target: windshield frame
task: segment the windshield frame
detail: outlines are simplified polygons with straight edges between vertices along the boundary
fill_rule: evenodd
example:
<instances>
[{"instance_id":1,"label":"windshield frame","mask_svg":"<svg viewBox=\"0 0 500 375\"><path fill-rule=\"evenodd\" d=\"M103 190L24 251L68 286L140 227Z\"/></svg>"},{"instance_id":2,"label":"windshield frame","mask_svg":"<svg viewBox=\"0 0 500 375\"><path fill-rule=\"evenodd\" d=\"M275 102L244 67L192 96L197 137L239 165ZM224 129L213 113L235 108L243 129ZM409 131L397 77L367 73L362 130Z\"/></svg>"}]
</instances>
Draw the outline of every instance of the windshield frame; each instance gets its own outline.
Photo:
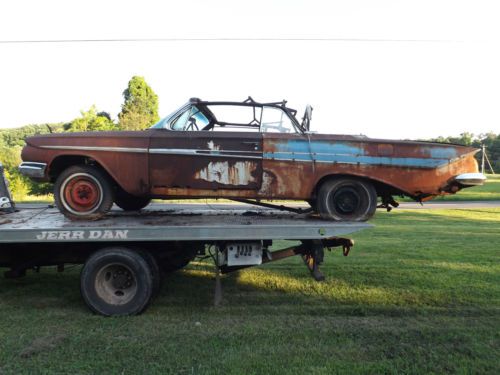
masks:
<instances>
[{"instance_id":1,"label":"windshield frame","mask_svg":"<svg viewBox=\"0 0 500 375\"><path fill-rule=\"evenodd\" d=\"M170 122L179 115L190 107L195 106L202 112L209 121L208 125L207 125L198 131L210 131L217 125L221 127L227 126L257 129L261 132L261 118L257 119L255 115L255 109L260 108L262 112L265 107L272 107L283 111L285 115L289 118L296 133L300 134L304 134L307 130L303 128L296 118L297 111L286 106L286 101L266 103L260 103L256 102L250 97L243 102L223 101L203 101L197 98L192 98L186 103L178 109L152 126L153 129L163 129L173 131L177 131L169 128ZM237 106L254 107L254 119L248 123L231 123L220 121L218 120L209 108L211 106Z\"/></svg>"}]
</instances>

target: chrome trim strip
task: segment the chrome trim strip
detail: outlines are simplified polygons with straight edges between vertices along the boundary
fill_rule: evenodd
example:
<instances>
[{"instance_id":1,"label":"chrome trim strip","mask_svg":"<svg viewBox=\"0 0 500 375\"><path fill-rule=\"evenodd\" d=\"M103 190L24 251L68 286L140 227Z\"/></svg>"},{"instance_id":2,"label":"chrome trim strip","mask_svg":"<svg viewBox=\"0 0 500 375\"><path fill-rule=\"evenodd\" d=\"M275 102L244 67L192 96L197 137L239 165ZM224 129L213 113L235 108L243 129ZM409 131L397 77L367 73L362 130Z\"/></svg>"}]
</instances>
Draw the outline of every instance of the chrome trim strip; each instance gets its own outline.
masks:
<instances>
[{"instance_id":1,"label":"chrome trim strip","mask_svg":"<svg viewBox=\"0 0 500 375\"><path fill-rule=\"evenodd\" d=\"M86 146L62 146L53 145L49 146L40 146L41 148L50 149L70 150L91 151L122 152L158 154L177 155L202 156L217 157L239 158L248 159L262 159L262 152L258 151L225 150L195 149L178 149L156 148L149 149L143 148L117 147ZM241 154L246 153L253 154L257 154L256 156L252 155L234 155L230 153L236 153Z\"/></svg>"},{"instance_id":2,"label":"chrome trim strip","mask_svg":"<svg viewBox=\"0 0 500 375\"><path fill-rule=\"evenodd\" d=\"M19 168L28 169L39 170L45 168L43 167L34 166L22 165L24 166L19 166Z\"/></svg>"},{"instance_id":3,"label":"chrome trim strip","mask_svg":"<svg viewBox=\"0 0 500 375\"><path fill-rule=\"evenodd\" d=\"M149 152L151 154L179 155L196 156L221 157L233 158L250 159L263 159L262 153L259 152L260 156L246 155L234 155L229 153L234 152L242 153L247 151L218 150L207 150L185 149L163 149L157 148L155 149L150 149Z\"/></svg>"},{"instance_id":4,"label":"chrome trim strip","mask_svg":"<svg viewBox=\"0 0 500 375\"><path fill-rule=\"evenodd\" d=\"M299 162L315 163L334 164L349 164L356 165L358 164L369 165L365 163L351 162L341 162L333 161L313 160L294 159L292 158L266 158L263 160L278 161Z\"/></svg>"},{"instance_id":5,"label":"chrome trim strip","mask_svg":"<svg viewBox=\"0 0 500 375\"><path fill-rule=\"evenodd\" d=\"M47 163L35 162L23 162L19 165L21 166L22 164L23 166L26 165L36 165L42 167L46 167L47 165Z\"/></svg>"}]
</instances>

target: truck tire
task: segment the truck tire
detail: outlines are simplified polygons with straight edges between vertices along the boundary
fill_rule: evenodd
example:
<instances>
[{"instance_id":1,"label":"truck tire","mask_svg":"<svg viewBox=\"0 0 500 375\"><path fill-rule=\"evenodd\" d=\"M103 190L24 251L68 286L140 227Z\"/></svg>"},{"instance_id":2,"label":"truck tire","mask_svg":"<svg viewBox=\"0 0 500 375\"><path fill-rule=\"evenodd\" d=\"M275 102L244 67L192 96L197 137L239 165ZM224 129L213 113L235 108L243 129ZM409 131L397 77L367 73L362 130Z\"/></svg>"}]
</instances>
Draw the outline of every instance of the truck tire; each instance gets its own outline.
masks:
<instances>
[{"instance_id":1,"label":"truck tire","mask_svg":"<svg viewBox=\"0 0 500 375\"><path fill-rule=\"evenodd\" d=\"M324 182L320 187L318 191L317 202L317 208L318 212L323 219L339 221L365 221L371 218L375 214L377 203L377 194L373 185L367 181L350 177L342 177L331 179Z\"/></svg>"},{"instance_id":2,"label":"truck tire","mask_svg":"<svg viewBox=\"0 0 500 375\"><path fill-rule=\"evenodd\" d=\"M140 210L145 207L151 202L151 198L147 197L141 197L135 196L126 192L120 188L115 194L115 199L114 203L124 211L136 211Z\"/></svg>"},{"instance_id":3,"label":"truck tire","mask_svg":"<svg viewBox=\"0 0 500 375\"><path fill-rule=\"evenodd\" d=\"M98 251L89 257L84 266L81 273L81 294L88 307L96 313L106 316L136 315L144 311L152 299L155 286L155 282L153 272L149 264L141 253L124 247L110 247Z\"/></svg>"},{"instance_id":4,"label":"truck tire","mask_svg":"<svg viewBox=\"0 0 500 375\"><path fill-rule=\"evenodd\" d=\"M61 213L68 218L72 220L96 220L102 217L111 209L114 198L113 190L109 179L105 174L95 167L83 165L72 166L63 171L57 178L54 188L54 193L55 203Z\"/></svg>"},{"instance_id":5,"label":"truck tire","mask_svg":"<svg viewBox=\"0 0 500 375\"><path fill-rule=\"evenodd\" d=\"M187 266L192 260L196 258L197 254L204 248L204 244L201 244L197 242L190 242L186 241L186 242L174 244L170 250L162 255L159 261L161 270L166 273L171 273L181 269Z\"/></svg>"},{"instance_id":6,"label":"truck tire","mask_svg":"<svg viewBox=\"0 0 500 375\"><path fill-rule=\"evenodd\" d=\"M162 280L162 274L157 260L155 256L148 251L144 250L143 251L139 250L140 255L145 259L149 266L152 274L153 280L153 293L152 297L154 298L158 295L161 288Z\"/></svg>"}]
</instances>

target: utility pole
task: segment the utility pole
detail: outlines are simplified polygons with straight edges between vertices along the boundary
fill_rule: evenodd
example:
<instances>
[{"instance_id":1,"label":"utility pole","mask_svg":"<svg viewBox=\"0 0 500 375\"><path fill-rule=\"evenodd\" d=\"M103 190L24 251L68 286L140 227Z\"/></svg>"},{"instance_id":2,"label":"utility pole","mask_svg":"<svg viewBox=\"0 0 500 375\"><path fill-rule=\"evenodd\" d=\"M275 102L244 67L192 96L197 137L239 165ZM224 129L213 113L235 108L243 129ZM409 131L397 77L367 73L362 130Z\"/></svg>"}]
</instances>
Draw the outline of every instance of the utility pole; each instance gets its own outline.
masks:
<instances>
[{"instance_id":1,"label":"utility pole","mask_svg":"<svg viewBox=\"0 0 500 375\"><path fill-rule=\"evenodd\" d=\"M489 159L486 153L486 147L483 143L482 145L482 152L481 169L481 173L484 174L485 172L485 161L486 161L492 174L495 175L495 171L494 171Z\"/></svg>"},{"instance_id":2,"label":"utility pole","mask_svg":"<svg viewBox=\"0 0 500 375\"><path fill-rule=\"evenodd\" d=\"M481 173L484 174L485 162L485 146L486 145L482 144L482 154L481 169Z\"/></svg>"}]
</instances>

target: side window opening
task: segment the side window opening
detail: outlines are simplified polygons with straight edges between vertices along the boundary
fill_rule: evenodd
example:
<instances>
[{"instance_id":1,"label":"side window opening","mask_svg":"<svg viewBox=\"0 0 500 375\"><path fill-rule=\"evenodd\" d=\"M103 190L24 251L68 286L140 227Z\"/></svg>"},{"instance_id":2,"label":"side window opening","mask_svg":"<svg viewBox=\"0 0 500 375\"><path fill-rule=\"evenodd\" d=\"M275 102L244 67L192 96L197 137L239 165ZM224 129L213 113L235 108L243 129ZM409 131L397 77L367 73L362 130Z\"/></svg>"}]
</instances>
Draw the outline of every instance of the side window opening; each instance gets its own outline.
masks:
<instances>
[{"instance_id":1,"label":"side window opening","mask_svg":"<svg viewBox=\"0 0 500 375\"><path fill-rule=\"evenodd\" d=\"M261 132L266 132L289 133L294 133L295 129L290 119L282 109L271 107L263 107L261 121Z\"/></svg>"}]
</instances>

